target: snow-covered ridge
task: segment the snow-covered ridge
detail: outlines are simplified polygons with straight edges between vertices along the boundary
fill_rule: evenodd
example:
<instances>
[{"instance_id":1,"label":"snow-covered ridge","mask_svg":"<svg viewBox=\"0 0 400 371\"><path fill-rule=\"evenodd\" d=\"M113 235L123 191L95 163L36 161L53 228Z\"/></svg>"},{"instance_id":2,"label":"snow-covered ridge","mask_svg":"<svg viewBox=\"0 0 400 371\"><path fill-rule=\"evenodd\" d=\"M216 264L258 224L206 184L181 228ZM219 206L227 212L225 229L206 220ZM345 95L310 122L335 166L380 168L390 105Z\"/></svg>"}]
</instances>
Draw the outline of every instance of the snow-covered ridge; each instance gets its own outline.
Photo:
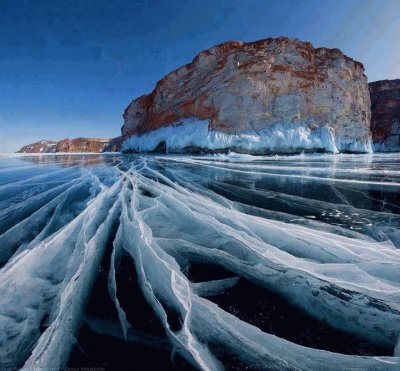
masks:
<instances>
[{"instance_id":1,"label":"snow-covered ridge","mask_svg":"<svg viewBox=\"0 0 400 371\"><path fill-rule=\"evenodd\" d=\"M302 122L276 124L266 129L258 131L247 131L237 134L232 134L215 130L209 130L209 120L186 119L144 134L131 136L122 143L122 151L149 152L156 150L159 146L165 143L165 152L178 152L187 148L207 149L213 151L232 149L251 154L284 153L289 153L303 151L322 151L332 153L349 152L372 153L371 140L359 140L341 136L335 133L333 128L328 125L312 129Z\"/></svg>"}]
</instances>

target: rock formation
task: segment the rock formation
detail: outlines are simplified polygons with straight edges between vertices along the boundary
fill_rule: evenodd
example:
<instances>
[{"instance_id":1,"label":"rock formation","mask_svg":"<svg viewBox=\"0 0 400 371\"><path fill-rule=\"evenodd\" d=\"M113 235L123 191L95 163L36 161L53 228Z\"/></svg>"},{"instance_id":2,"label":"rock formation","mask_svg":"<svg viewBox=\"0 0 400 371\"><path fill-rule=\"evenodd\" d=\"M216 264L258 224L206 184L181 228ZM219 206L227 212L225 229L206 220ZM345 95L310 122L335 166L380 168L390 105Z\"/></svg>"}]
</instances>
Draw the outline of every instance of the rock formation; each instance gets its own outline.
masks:
<instances>
[{"instance_id":1,"label":"rock formation","mask_svg":"<svg viewBox=\"0 0 400 371\"><path fill-rule=\"evenodd\" d=\"M17 151L17 153L52 153L56 151L57 142L55 141L42 140L37 142L36 142L22 147L22 148Z\"/></svg>"},{"instance_id":2,"label":"rock formation","mask_svg":"<svg viewBox=\"0 0 400 371\"><path fill-rule=\"evenodd\" d=\"M369 84L369 86L371 97L371 110L372 114L371 121L371 128L374 150L383 152L400 151L400 79L396 80L386 80L373 82Z\"/></svg>"},{"instance_id":3,"label":"rock formation","mask_svg":"<svg viewBox=\"0 0 400 371\"><path fill-rule=\"evenodd\" d=\"M64 139L57 142L44 140L22 147L17 153L43 153L66 152L92 153L111 152L117 152L120 150L121 142L121 137L118 137L110 139L88 138Z\"/></svg>"},{"instance_id":4,"label":"rock formation","mask_svg":"<svg viewBox=\"0 0 400 371\"><path fill-rule=\"evenodd\" d=\"M121 149L122 140L121 136L117 137L116 137L109 140L105 145L102 152L119 152Z\"/></svg>"},{"instance_id":5,"label":"rock formation","mask_svg":"<svg viewBox=\"0 0 400 371\"><path fill-rule=\"evenodd\" d=\"M66 139L60 140L57 144L56 148L56 152L93 152L97 153L99 152L103 152L104 147L109 143L109 139L89 138L77 138L73 139Z\"/></svg>"},{"instance_id":6,"label":"rock formation","mask_svg":"<svg viewBox=\"0 0 400 371\"><path fill-rule=\"evenodd\" d=\"M283 37L252 42L227 42L204 51L195 57L192 62L170 73L157 83L153 91L134 100L125 110L122 131L123 142L122 151L147 151L230 150L249 153L269 153L309 151L346 152L371 152L371 146L369 125L370 121L370 100L367 81L362 64L346 56L339 49L315 48L309 43Z\"/></svg>"}]
</instances>

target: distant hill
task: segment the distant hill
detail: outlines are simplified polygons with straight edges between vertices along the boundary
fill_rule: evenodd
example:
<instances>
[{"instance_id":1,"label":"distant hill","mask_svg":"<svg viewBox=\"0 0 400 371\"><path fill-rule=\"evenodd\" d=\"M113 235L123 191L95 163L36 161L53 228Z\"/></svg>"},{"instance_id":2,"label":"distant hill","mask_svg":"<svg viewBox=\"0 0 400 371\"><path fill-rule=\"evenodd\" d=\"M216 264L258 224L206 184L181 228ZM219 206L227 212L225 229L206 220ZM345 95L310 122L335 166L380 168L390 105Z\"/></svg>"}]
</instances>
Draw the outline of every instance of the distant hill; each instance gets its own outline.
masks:
<instances>
[{"instance_id":1,"label":"distant hill","mask_svg":"<svg viewBox=\"0 0 400 371\"><path fill-rule=\"evenodd\" d=\"M113 139L89 138L81 138L67 139L69 138L63 139L57 142L55 141L42 140L22 147L17 153L48 153L67 152L90 153L115 152L119 152L121 145L121 137L111 138Z\"/></svg>"}]
</instances>

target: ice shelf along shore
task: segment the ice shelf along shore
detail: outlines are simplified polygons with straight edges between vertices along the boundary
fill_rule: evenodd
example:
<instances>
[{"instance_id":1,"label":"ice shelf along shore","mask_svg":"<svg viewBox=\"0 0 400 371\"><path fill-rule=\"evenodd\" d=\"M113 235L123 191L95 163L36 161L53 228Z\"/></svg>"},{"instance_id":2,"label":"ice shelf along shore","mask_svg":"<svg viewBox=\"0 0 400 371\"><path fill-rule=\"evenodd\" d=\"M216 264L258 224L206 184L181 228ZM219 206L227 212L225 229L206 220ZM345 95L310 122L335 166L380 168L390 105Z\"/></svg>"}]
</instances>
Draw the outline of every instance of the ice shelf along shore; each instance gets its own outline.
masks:
<instances>
[{"instance_id":1,"label":"ice shelf along shore","mask_svg":"<svg viewBox=\"0 0 400 371\"><path fill-rule=\"evenodd\" d=\"M148 369L177 370L181 369L222 370L400 370L400 354L400 154L341 155L255 156L231 153L205 156L161 155L94 155L0 156L0 367L30 370L75 367L135 368L136 364L145 364ZM196 127L215 147L222 140L238 141L247 140L257 147L256 139L208 137L205 124L199 122ZM327 132L308 140L335 147ZM182 135L179 131L182 145L197 145ZM127 146L141 146L133 137ZM159 138L147 145L156 145Z\"/></svg>"},{"instance_id":2,"label":"ice shelf along shore","mask_svg":"<svg viewBox=\"0 0 400 371\"><path fill-rule=\"evenodd\" d=\"M144 134L133 135L124 141L122 145L122 151L145 152L155 151L161 145L166 152L177 152L190 148L195 148L214 151L223 150L234 150L251 154L280 153L289 153L305 151L320 151L332 153L346 152L365 153L372 153L371 139L352 139L351 135L335 134L333 129L328 126L311 128L305 123L299 122L295 123L275 124L266 129L260 130L246 131L239 134L228 133L209 129L209 120L186 119L169 126L159 128Z\"/></svg>"}]
</instances>

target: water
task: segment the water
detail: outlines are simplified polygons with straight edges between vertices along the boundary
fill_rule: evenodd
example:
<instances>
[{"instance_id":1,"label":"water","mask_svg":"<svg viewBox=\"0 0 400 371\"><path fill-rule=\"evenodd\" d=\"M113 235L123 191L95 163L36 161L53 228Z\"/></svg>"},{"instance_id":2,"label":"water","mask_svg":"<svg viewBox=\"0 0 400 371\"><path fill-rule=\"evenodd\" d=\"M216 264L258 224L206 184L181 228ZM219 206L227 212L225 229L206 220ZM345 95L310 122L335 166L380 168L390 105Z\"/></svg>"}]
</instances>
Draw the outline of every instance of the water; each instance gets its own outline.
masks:
<instances>
[{"instance_id":1,"label":"water","mask_svg":"<svg viewBox=\"0 0 400 371\"><path fill-rule=\"evenodd\" d=\"M191 156L80 155L0 156L0 329L0 367L94 367L110 369L303 369L398 369L400 365L396 344L400 329L400 154L348 155L253 156L232 154L225 155Z\"/></svg>"}]
</instances>

